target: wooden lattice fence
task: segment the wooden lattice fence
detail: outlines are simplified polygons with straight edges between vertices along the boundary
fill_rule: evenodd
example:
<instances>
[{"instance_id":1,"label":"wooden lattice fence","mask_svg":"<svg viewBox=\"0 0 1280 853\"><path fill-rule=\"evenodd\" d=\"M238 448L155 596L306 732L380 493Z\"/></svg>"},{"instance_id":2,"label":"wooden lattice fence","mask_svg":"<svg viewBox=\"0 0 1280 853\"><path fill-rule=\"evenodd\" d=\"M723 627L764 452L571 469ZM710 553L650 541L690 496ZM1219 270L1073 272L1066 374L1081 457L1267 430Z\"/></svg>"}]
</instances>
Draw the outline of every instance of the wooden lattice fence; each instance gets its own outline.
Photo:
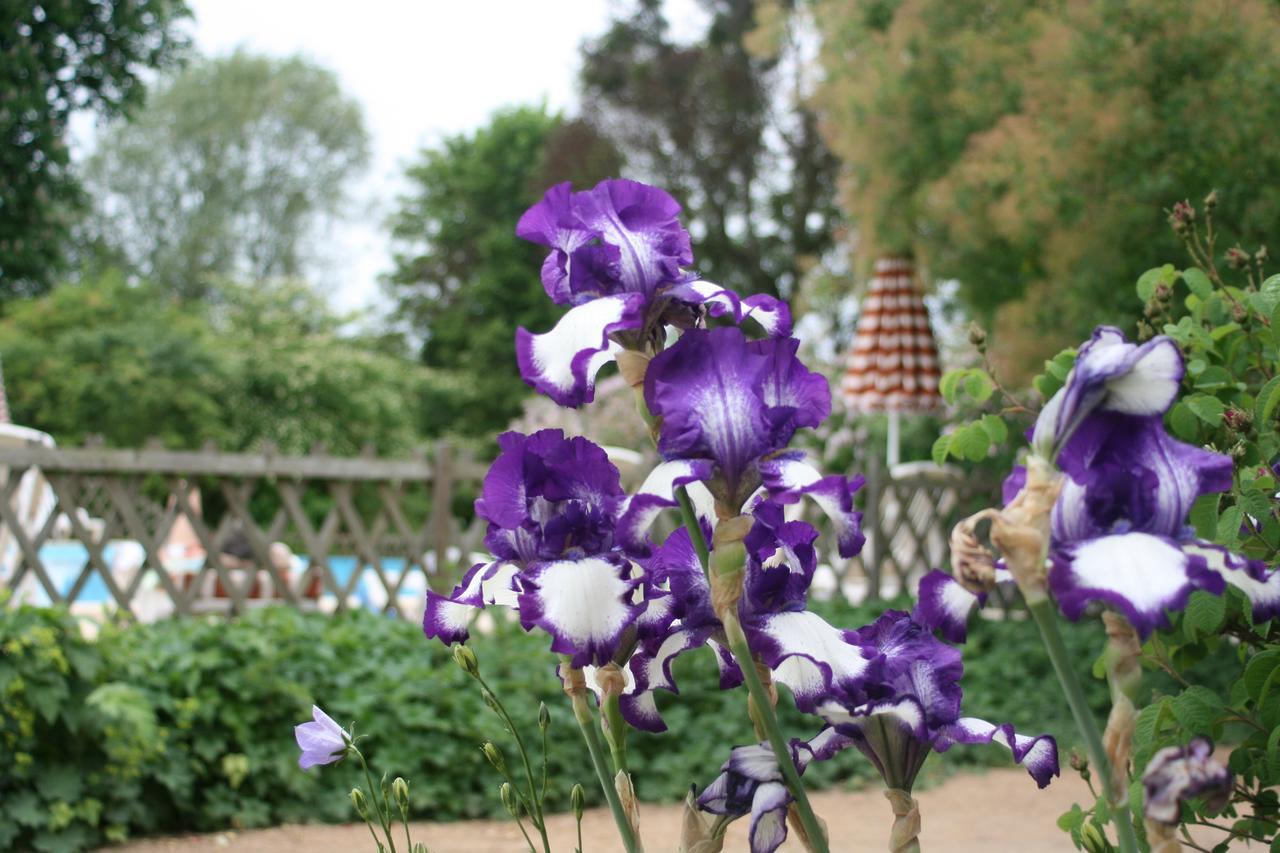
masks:
<instances>
[{"instance_id":1,"label":"wooden lattice fence","mask_svg":"<svg viewBox=\"0 0 1280 853\"><path fill-rule=\"evenodd\" d=\"M487 466L441 442L430 452L407 459L257 454L54 447L34 444L0 447L0 592L10 591L12 600L65 604L97 614L152 619L172 613L237 612L267 603L336 610L362 606L409 618L421 615L424 588L448 589L481 552L483 529L469 510ZM926 467L896 478L873 466L861 494L867 545L859 558L832 563L840 593L854 600L892 596L913 586L928 569L946 565L946 536L957 519L993 502L999 488L988 481ZM186 551L174 543L178 526L186 526Z\"/></svg>"},{"instance_id":2,"label":"wooden lattice fence","mask_svg":"<svg viewBox=\"0 0 1280 853\"><path fill-rule=\"evenodd\" d=\"M97 604L122 615L135 616L159 596L178 614L206 611L238 612L270 600L304 608L327 604L337 611L369 600L392 614L406 615L403 592L453 584L482 531L454 513L473 499L485 467L441 443L432 453L401 460L260 454L31 446L0 448L0 589L40 603ZM79 568L54 565L51 553L61 547L84 561ZM177 524L187 525L188 553L175 552L171 537Z\"/></svg>"}]
</instances>

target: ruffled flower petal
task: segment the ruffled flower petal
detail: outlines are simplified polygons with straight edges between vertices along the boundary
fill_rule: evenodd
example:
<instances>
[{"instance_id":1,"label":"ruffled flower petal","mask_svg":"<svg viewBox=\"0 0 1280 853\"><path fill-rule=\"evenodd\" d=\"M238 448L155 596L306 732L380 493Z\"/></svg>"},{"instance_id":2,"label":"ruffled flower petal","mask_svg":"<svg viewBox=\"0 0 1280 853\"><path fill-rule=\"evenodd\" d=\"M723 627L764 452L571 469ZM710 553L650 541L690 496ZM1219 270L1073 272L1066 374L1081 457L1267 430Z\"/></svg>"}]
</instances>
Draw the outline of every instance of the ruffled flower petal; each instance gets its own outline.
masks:
<instances>
[{"instance_id":1,"label":"ruffled flower petal","mask_svg":"<svg viewBox=\"0 0 1280 853\"><path fill-rule=\"evenodd\" d=\"M1280 616L1280 570L1268 570L1262 561L1243 558L1214 543L1196 541L1183 546L1188 553L1204 558L1210 571L1217 573L1229 584L1241 590L1252 604L1252 614L1255 622L1264 622Z\"/></svg>"},{"instance_id":2,"label":"ruffled flower petal","mask_svg":"<svg viewBox=\"0 0 1280 853\"><path fill-rule=\"evenodd\" d=\"M747 319L755 320L769 337L785 337L790 335L792 327L790 312L785 302L768 295L759 294L743 298L733 291L707 281L696 280L673 286L663 291L665 296L686 304L704 306L712 317L730 317L737 326Z\"/></svg>"},{"instance_id":3,"label":"ruffled flower petal","mask_svg":"<svg viewBox=\"0 0 1280 853\"><path fill-rule=\"evenodd\" d=\"M516 235L524 239L553 249L544 262L541 273L542 283L549 297L557 304L569 304L574 297L569 283L569 259L573 253L590 242L595 236L591 230L583 226L573 209L571 185L565 182L551 187L540 201L522 215L516 227Z\"/></svg>"},{"instance_id":4,"label":"ruffled flower petal","mask_svg":"<svg viewBox=\"0 0 1280 853\"><path fill-rule=\"evenodd\" d=\"M1167 538L1136 532L1103 537L1076 543L1055 551L1049 577L1050 586L1064 614L1074 620L1079 618L1090 601L1103 601L1121 611L1144 640L1155 629L1169 625L1166 611L1183 609L1192 590L1203 589L1219 595L1224 587L1223 576L1209 569L1205 557L1185 552L1179 543Z\"/></svg>"},{"instance_id":5,"label":"ruffled flower petal","mask_svg":"<svg viewBox=\"0 0 1280 853\"><path fill-rule=\"evenodd\" d=\"M519 609L522 625L528 630L535 626L552 635L552 652L572 655L572 666L601 665L610 661L617 650L622 634L641 614L644 605L633 603L634 592L640 581L629 578L628 564L618 558L588 557L580 560L565 560L536 564L528 568L522 578L523 590L519 597Z\"/></svg>"},{"instance_id":6,"label":"ruffled flower petal","mask_svg":"<svg viewBox=\"0 0 1280 853\"><path fill-rule=\"evenodd\" d=\"M806 611L791 611L760 617L745 627L751 647L773 671L774 679L791 689L798 707L808 712L836 689L854 691L868 670L871 657L860 647L849 640L846 633L832 626L816 614Z\"/></svg>"},{"instance_id":7,"label":"ruffled flower petal","mask_svg":"<svg viewBox=\"0 0 1280 853\"><path fill-rule=\"evenodd\" d=\"M980 607L985 599L985 595L973 593L960 584L950 575L939 570L933 570L920 580L917 601L911 618L929 629L938 631L945 640L962 644L966 640L968 619L976 608Z\"/></svg>"},{"instance_id":8,"label":"ruffled flower petal","mask_svg":"<svg viewBox=\"0 0 1280 853\"><path fill-rule=\"evenodd\" d=\"M933 748L941 753L956 743L967 744L997 743L1011 750L1015 762L1022 765L1035 780L1039 788L1045 788L1054 776L1060 775L1057 747L1055 739L1048 735L1031 737L1017 734L1009 724L996 725L977 718L965 717L957 720L954 724L945 727L934 737Z\"/></svg>"},{"instance_id":9,"label":"ruffled flower petal","mask_svg":"<svg viewBox=\"0 0 1280 853\"><path fill-rule=\"evenodd\" d=\"M656 187L625 179L605 180L589 191L576 194L573 199L577 215L584 226L592 230L605 245L617 250L617 289L600 288L606 292L638 293L648 297L661 285L682 278L681 268L693 262L690 237L678 219L682 207L667 193Z\"/></svg>"},{"instance_id":10,"label":"ruffled flower petal","mask_svg":"<svg viewBox=\"0 0 1280 853\"><path fill-rule=\"evenodd\" d=\"M550 332L535 335L522 328L517 330L516 343L517 359L522 378L528 385L552 398L558 405L575 407L594 399L594 379L599 370L614 357L620 347L608 338L613 332L642 328L644 321L645 297L640 294L626 294L595 299L570 309Z\"/></svg>"},{"instance_id":11,"label":"ruffled flower petal","mask_svg":"<svg viewBox=\"0 0 1280 853\"><path fill-rule=\"evenodd\" d=\"M511 562L499 560L473 566L449 596L427 590L423 626L425 635L449 644L468 640L470 622L477 611L490 604L513 607L517 602L519 568Z\"/></svg>"},{"instance_id":12,"label":"ruffled flower petal","mask_svg":"<svg viewBox=\"0 0 1280 853\"><path fill-rule=\"evenodd\" d=\"M1174 827L1180 822L1180 804L1186 798L1204 796L1211 810L1220 809L1229 799L1233 783L1232 772L1213 758L1213 743L1205 737L1195 737L1184 747L1167 747L1158 751L1147 765L1142 777L1144 792L1144 812L1148 819Z\"/></svg>"},{"instance_id":13,"label":"ruffled flower petal","mask_svg":"<svg viewBox=\"0 0 1280 853\"><path fill-rule=\"evenodd\" d=\"M771 499L784 504L794 503L806 496L812 499L832 521L837 537L837 548L841 556L848 558L858 555L866 541L861 526L862 513L854 508L853 496L861 488L865 481L861 475L849 478L838 475L823 476L818 470L794 454L783 454L778 457L761 461L758 465L764 485Z\"/></svg>"},{"instance_id":14,"label":"ruffled flower petal","mask_svg":"<svg viewBox=\"0 0 1280 853\"><path fill-rule=\"evenodd\" d=\"M637 554L647 553L649 549L648 532L662 510L677 507L676 488L708 479L712 472L712 462L700 459L680 459L662 463L653 469L637 491L627 502L617 524L617 539L624 547Z\"/></svg>"},{"instance_id":15,"label":"ruffled flower petal","mask_svg":"<svg viewBox=\"0 0 1280 853\"><path fill-rule=\"evenodd\" d=\"M657 732L666 731L666 726L658 712L653 691L660 689L673 693L679 693L672 674L672 664L679 655L705 645L711 633L711 628L687 629L677 627L658 643L654 643L652 650L642 647L634 653L628 663L627 669L635 687L620 696L620 707L625 718L633 726L644 731Z\"/></svg>"}]
</instances>

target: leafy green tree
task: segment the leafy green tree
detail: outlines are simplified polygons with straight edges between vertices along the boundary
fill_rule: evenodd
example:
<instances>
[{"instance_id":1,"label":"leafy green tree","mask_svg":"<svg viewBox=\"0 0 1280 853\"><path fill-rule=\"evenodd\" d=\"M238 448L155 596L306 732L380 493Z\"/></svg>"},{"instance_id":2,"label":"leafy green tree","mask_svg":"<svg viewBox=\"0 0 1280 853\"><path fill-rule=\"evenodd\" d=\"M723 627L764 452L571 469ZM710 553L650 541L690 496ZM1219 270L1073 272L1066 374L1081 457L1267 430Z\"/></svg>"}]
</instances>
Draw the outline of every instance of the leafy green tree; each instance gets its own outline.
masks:
<instances>
[{"instance_id":1,"label":"leafy green tree","mask_svg":"<svg viewBox=\"0 0 1280 853\"><path fill-rule=\"evenodd\" d=\"M0 151L0 279L0 300L42 293L51 286L62 265L71 227L82 200L69 160L66 136L69 115L80 109L107 115L126 113L141 102L144 92L142 80L146 70L166 66L179 57L187 41L176 24L190 13L182 0L18 0L4 4L4 25L0 29Z\"/></svg>"},{"instance_id":2,"label":"leafy green tree","mask_svg":"<svg viewBox=\"0 0 1280 853\"><path fill-rule=\"evenodd\" d=\"M805 104L805 80L792 73L798 67L788 39L775 37L779 28L769 27L768 49L748 50L748 42L766 22L758 20L756 0L704 0L710 19L706 32L692 44L677 43L672 37L659 0L638 0L628 16L616 18L605 35L585 45L581 78L585 98L584 111L623 152L632 177L660 184L685 205L699 272L707 278L740 291L792 295L799 280L831 246L832 228L839 218L835 203L836 162L820 136L816 114Z\"/></svg>"},{"instance_id":3,"label":"leafy green tree","mask_svg":"<svg viewBox=\"0 0 1280 853\"><path fill-rule=\"evenodd\" d=\"M166 82L131 122L117 124L104 135L86 167L86 181L98 210L89 227L89 239L112 261L185 297L203 297L218 276L249 280L300 276L305 272L319 225L344 211L350 186L368 162L369 143L360 106L342 91L334 73L302 58L274 59L238 51L224 58L200 60Z\"/></svg>"},{"instance_id":4,"label":"leafy green tree","mask_svg":"<svg viewBox=\"0 0 1280 853\"><path fill-rule=\"evenodd\" d=\"M1118 317L1130 294L1125 284L1179 250L1160 213L1190 193L1201 195L1218 189L1218 221L1252 243L1280 218L1280 150L1270 143L1280 116L1280 9L1269 0L1239 0L1212 4L1144 0L1122 3L1048 3L1029 0L935 0L850 3L816 0L804 8L820 31L822 84L817 95L829 143L844 164L843 200L868 250L915 248L935 278L960 280L962 297L979 321L996 324L993 352L1023 371L1065 344L1079 340L1096 322Z\"/></svg>"},{"instance_id":5,"label":"leafy green tree","mask_svg":"<svg viewBox=\"0 0 1280 853\"><path fill-rule=\"evenodd\" d=\"M449 137L423 152L406 174L412 188L389 223L395 247L395 269L385 278L388 290L397 303L397 319L422 341L422 358L429 367L450 371L459 385L449 413L452 432L481 436L501 428L517 414L528 391L519 376L514 351L514 330L519 325L540 332L554 325L562 309L550 302L536 274L545 250L517 238L513 230L521 214L552 184L567 180L585 187L620 171L617 153L584 123L565 120L540 108L524 107L501 112L476 132Z\"/></svg>"},{"instance_id":6,"label":"leafy green tree","mask_svg":"<svg viewBox=\"0 0 1280 853\"><path fill-rule=\"evenodd\" d=\"M111 445L137 447L154 436L170 447L197 448L208 442L227 450L247 450L271 440L283 453L305 453L318 441L337 454L355 454L369 444L385 454L405 453L421 440L416 402L426 394L441 394L432 375L411 359L379 342L342 336L345 318L333 314L322 298L297 282L280 281L250 286L221 283L222 298L212 308L177 299L167 289L150 284L130 285L120 273L57 287L46 297L14 304L0 325L0 351L14 421L50 432L59 442L77 444L90 434L101 434Z\"/></svg>"}]
</instances>

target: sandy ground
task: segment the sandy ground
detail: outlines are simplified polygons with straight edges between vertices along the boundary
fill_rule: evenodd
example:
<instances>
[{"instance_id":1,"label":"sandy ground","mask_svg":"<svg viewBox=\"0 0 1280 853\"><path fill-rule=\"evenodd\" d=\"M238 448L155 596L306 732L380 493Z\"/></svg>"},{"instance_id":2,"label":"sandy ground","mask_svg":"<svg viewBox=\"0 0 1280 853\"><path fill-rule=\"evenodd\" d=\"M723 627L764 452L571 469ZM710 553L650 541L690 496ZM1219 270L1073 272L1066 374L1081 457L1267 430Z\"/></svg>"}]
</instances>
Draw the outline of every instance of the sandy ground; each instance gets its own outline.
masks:
<instances>
[{"instance_id":1,"label":"sandy ground","mask_svg":"<svg viewBox=\"0 0 1280 853\"><path fill-rule=\"evenodd\" d=\"M977 774L963 773L917 795L924 824L920 838L923 850L953 853L1036 853L1074 850L1068 837L1056 827L1056 819L1074 803L1090 801L1086 785L1070 770L1041 792L1020 769L1003 769ZM340 826L305 825L246 832L154 839L106 849L112 853L159 853L163 851L228 851L234 853L311 853L328 851L368 853L374 847L364 824ZM892 813L880 790L867 789L855 792L825 791L812 796L814 807L830 828L832 853L886 850ZM527 848L513 822L414 823L414 839L426 842L433 853L519 853ZM648 853L664 853L677 850L680 816L678 806L642 806L642 835ZM607 853L621 850L608 811L594 810L583 817L584 853ZM558 814L548 819L553 851L572 851L576 842L572 817ZM724 850L745 851L746 820L733 824ZM788 853L800 853L801 845L789 843L780 848Z\"/></svg>"}]
</instances>

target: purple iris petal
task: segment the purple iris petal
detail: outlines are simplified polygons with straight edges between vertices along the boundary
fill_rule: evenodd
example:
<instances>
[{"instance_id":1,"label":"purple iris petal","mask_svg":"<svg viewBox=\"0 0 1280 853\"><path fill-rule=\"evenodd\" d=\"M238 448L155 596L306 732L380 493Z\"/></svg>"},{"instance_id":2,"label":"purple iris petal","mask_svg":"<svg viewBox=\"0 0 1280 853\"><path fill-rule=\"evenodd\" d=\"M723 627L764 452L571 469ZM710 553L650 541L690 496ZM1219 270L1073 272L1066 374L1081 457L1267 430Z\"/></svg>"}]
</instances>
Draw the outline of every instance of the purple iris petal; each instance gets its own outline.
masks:
<instances>
[{"instance_id":1,"label":"purple iris petal","mask_svg":"<svg viewBox=\"0 0 1280 853\"><path fill-rule=\"evenodd\" d=\"M678 284L663 291L663 295L686 306L704 306L709 314L714 317L726 316L732 319L735 325L741 325L744 320L751 319L757 322L769 337L785 337L790 335L792 327L790 312L784 301L762 294L741 298L733 291L703 280L695 280L682 284Z\"/></svg>"},{"instance_id":2,"label":"purple iris petal","mask_svg":"<svg viewBox=\"0 0 1280 853\"><path fill-rule=\"evenodd\" d=\"M317 706L312 706L313 720L299 725L295 726L295 739L300 750L299 765L304 770L316 765L330 764L345 756L347 748L347 738L344 730L322 710Z\"/></svg>"},{"instance_id":3,"label":"purple iris petal","mask_svg":"<svg viewBox=\"0 0 1280 853\"><path fill-rule=\"evenodd\" d=\"M1141 637L1145 638L1158 628L1168 626L1167 610L1181 610L1194 589L1203 589L1219 595L1226 586L1222 575L1209 569L1205 557L1187 551L1176 540L1140 532L1132 532L1073 543L1053 553L1049 584L1064 614L1071 619L1079 619L1089 601L1104 601L1122 612Z\"/></svg>"},{"instance_id":4,"label":"purple iris petal","mask_svg":"<svg viewBox=\"0 0 1280 853\"><path fill-rule=\"evenodd\" d=\"M1031 737L1017 734L1010 724L997 725L972 717L959 718L954 724L943 727L934 737L933 748L940 753L947 750L952 743L969 744L997 743L1010 749L1016 763L1021 764L1042 789L1055 777L1060 775L1056 742L1053 737L1046 735Z\"/></svg>"},{"instance_id":5,"label":"purple iris petal","mask_svg":"<svg viewBox=\"0 0 1280 853\"><path fill-rule=\"evenodd\" d=\"M1280 569L1268 570L1262 561L1243 558L1214 543L1196 541L1182 544L1183 550L1189 554L1203 558L1209 570L1219 575L1224 581L1240 590L1251 601L1254 622L1263 622L1280 617Z\"/></svg>"},{"instance_id":6,"label":"purple iris petal","mask_svg":"<svg viewBox=\"0 0 1280 853\"><path fill-rule=\"evenodd\" d=\"M1052 460L1060 448L1091 413L1098 410L1141 416L1161 415L1171 406L1183 374L1182 356L1174 342L1163 335L1141 345L1127 343L1122 332L1112 327L1099 327L1080 349L1074 366L1064 386L1050 399L1037 419L1032 436L1033 450L1045 459Z\"/></svg>"},{"instance_id":7,"label":"purple iris petal","mask_svg":"<svg viewBox=\"0 0 1280 853\"><path fill-rule=\"evenodd\" d=\"M921 579L918 590L917 603L911 618L926 628L938 630L942 637L951 642L962 643L966 640L968 620L973 611L984 603L985 595L975 594L964 587L951 576L939 570L933 570Z\"/></svg>"},{"instance_id":8,"label":"purple iris petal","mask_svg":"<svg viewBox=\"0 0 1280 853\"><path fill-rule=\"evenodd\" d=\"M1203 737L1195 737L1184 747L1167 747L1157 752L1148 764L1142 776L1145 798L1144 812L1149 819L1174 827L1180 822L1180 803L1191 797L1204 797L1211 811L1219 809L1229 800L1234 777L1227 768L1213 759L1213 742Z\"/></svg>"},{"instance_id":9,"label":"purple iris petal","mask_svg":"<svg viewBox=\"0 0 1280 853\"><path fill-rule=\"evenodd\" d=\"M810 583L817 564L817 556L814 546L819 531L802 521L786 522L782 506L766 501L753 510L755 521L743 542L748 556L743 603L748 613L773 613L804 608Z\"/></svg>"},{"instance_id":10,"label":"purple iris petal","mask_svg":"<svg viewBox=\"0 0 1280 853\"><path fill-rule=\"evenodd\" d=\"M1168 437L1159 416L1143 417L1097 411L1086 419L1059 453L1059 464L1067 476L1053 514L1053 532L1056 543L1063 544L1125 530L1136 530L1164 536L1181 536L1191 504L1201 495L1230 489L1232 481L1232 465L1229 457L1189 445Z\"/></svg>"},{"instance_id":11,"label":"purple iris petal","mask_svg":"<svg viewBox=\"0 0 1280 853\"><path fill-rule=\"evenodd\" d=\"M784 504L794 503L805 497L811 498L832 521L837 538L837 552L847 559L859 554L866 541L861 526L862 513L855 508L853 497L866 480L860 475L849 478L839 475L824 475L803 460L802 454L788 451L759 462L757 466L769 499Z\"/></svg>"},{"instance_id":12,"label":"purple iris petal","mask_svg":"<svg viewBox=\"0 0 1280 853\"><path fill-rule=\"evenodd\" d=\"M517 224L516 233L519 237L554 249L543 262L542 275L544 289L556 304L569 304L572 300L568 271L569 259L575 251L591 242L595 235L581 224L573 208L571 185L567 182L552 186L542 200L526 211Z\"/></svg>"},{"instance_id":13,"label":"purple iris petal","mask_svg":"<svg viewBox=\"0 0 1280 853\"><path fill-rule=\"evenodd\" d=\"M617 531L619 541L632 552L642 554L649 550L648 531L661 511L678 506L676 491L678 487L709 479L712 473L712 464L706 460L675 460L660 464L649 475L637 491L628 501L618 523Z\"/></svg>"},{"instance_id":14,"label":"purple iris petal","mask_svg":"<svg viewBox=\"0 0 1280 853\"><path fill-rule=\"evenodd\" d=\"M477 611L488 605L514 606L516 602L518 567L513 563L505 561L494 561L473 566L449 596L427 590L423 624L424 634L429 638L438 639L447 644L464 642L468 639L470 621Z\"/></svg>"}]
</instances>

